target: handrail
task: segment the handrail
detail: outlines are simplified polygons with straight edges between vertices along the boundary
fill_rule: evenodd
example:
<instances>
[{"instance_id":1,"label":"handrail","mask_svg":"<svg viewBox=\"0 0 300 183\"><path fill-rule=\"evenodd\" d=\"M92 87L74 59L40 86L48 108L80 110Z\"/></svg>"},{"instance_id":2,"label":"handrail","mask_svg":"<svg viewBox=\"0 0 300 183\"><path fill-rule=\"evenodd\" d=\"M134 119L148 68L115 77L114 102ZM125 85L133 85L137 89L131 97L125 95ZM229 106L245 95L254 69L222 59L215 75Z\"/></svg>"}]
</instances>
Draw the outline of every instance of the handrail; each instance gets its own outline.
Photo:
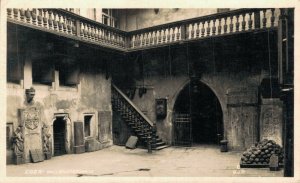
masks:
<instances>
[{"instance_id":1,"label":"handrail","mask_svg":"<svg viewBox=\"0 0 300 183\"><path fill-rule=\"evenodd\" d=\"M149 118L143 114L141 110L125 95L118 87L113 84L112 85L112 86L125 100L127 102L132 106L132 109L133 107L135 111L136 110L142 118L144 118L147 123L152 127L153 127L153 124Z\"/></svg>"}]
</instances>

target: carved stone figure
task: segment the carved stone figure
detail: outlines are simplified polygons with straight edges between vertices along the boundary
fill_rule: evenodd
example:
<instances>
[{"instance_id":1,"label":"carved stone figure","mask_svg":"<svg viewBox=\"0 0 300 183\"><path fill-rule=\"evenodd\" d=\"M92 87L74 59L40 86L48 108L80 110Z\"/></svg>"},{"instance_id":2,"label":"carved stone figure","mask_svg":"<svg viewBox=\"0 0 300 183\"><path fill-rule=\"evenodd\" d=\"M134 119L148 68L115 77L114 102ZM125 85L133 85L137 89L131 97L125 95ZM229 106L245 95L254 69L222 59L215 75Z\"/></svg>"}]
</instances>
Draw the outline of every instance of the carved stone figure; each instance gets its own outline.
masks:
<instances>
[{"instance_id":1,"label":"carved stone figure","mask_svg":"<svg viewBox=\"0 0 300 183\"><path fill-rule=\"evenodd\" d=\"M45 124L42 128L42 133L43 147L43 151L45 154L49 154L51 153L50 140L51 134L49 132L49 127L46 125Z\"/></svg>"},{"instance_id":2,"label":"carved stone figure","mask_svg":"<svg viewBox=\"0 0 300 183\"><path fill-rule=\"evenodd\" d=\"M16 157L22 157L24 152L24 140L23 138L22 127L20 126L19 125L14 133L13 140L13 150Z\"/></svg>"},{"instance_id":3,"label":"carved stone figure","mask_svg":"<svg viewBox=\"0 0 300 183\"><path fill-rule=\"evenodd\" d=\"M32 105L34 102L35 90L32 86L30 89L26 89L25 92L26 96L26 100L27 104Z\"/></svg>"}]
</instances>

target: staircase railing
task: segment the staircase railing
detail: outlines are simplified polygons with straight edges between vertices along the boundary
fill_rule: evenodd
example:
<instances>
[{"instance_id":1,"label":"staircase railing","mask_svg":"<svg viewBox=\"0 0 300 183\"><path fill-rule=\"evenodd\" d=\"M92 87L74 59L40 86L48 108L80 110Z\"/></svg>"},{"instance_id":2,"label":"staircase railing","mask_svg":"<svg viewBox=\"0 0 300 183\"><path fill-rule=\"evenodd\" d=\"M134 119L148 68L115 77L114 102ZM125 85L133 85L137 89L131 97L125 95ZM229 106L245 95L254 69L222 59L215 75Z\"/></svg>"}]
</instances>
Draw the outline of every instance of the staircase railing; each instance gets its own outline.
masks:
<instances>
[{"instance_id":1,"label":"staircase railing","mask_svg":"<svg viewBox=\"0 0 300 183\"><path fill-rule=\"evenodd\" d=\"M156 136L156 127L154 123L146 116L143 113L121 90L114 85L112 83L112 101L113 109L119 111L121 115L122 115L135 131L140 138L144 140L146 143L150 136L151 138L151 142L152 148L155 148L156 140L155 142Z\"/></svg>"}]
</instances>

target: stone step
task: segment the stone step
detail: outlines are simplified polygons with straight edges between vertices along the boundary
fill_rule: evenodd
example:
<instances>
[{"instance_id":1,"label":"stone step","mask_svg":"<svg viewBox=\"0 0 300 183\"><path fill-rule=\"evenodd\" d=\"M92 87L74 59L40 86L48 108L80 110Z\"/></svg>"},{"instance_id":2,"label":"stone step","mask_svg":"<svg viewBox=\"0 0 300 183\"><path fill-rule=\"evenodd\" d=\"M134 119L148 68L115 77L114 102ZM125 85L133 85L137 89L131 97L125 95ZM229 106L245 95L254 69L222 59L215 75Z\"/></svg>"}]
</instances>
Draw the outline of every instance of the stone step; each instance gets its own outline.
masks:
<instances>
[{"instance_id":1,"label":"stone step","mask_svg":"<svg viewBox=\"0 0 300 183\"><path fill-rule=\"evenodd\" d=\"M162 146L160 146L153 149L155 150L159 150L169 147L169 145L164 145Z\"/></svg>"}]
</instances>

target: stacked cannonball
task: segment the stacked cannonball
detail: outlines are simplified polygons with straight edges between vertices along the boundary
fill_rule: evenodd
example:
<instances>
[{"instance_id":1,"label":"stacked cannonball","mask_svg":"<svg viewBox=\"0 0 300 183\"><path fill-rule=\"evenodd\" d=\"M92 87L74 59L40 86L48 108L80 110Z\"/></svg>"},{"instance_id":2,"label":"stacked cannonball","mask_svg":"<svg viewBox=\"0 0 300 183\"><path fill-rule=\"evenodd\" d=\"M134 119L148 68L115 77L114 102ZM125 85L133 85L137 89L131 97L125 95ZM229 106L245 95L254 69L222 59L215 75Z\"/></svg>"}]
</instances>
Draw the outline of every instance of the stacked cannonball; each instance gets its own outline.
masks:
<instances>
[{"instance_id":1,"label":"stacked cannonball","mask_svg":"<svg viewBox=\"0 0 300 183\"><path fill-rule=\"evenodd\" d=\"M279 163L283 163L283 149L274 141L265 139L260 142L256 144L257 145L251 147L246 151L242 154L241 161L242 164L257 164L268 165L272 154L276 154L277 155L279 159Z\"/></svg>"}]
</instances>

